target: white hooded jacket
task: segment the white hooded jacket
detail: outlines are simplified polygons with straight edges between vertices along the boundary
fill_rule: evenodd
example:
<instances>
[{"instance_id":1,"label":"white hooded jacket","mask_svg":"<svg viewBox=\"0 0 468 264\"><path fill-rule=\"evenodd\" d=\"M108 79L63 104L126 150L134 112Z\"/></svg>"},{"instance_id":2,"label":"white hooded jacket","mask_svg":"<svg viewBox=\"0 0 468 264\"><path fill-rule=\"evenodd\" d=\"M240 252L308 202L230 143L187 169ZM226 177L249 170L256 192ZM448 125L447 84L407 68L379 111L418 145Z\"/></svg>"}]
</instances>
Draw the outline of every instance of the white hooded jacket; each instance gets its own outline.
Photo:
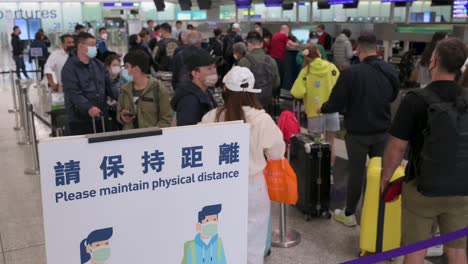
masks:
<instances>
[{"instance_id":1,"label":"white hooded jacket","mask_svg":"<svg viewBox=\"0 0 468 264\"><path fill-rule=\"evenodd\" d=\"M266 166L265 156L269 160L276 160L284 158L285 146L282 133L270 116L263 110L259 110L249 107L244 106L243 108L247 122L251 125L250 132L250 153L249 174L249 178L251 182L256 180L259 177L263 177L263 171ZM217 108L210 111L203 117L201 123L204 124L216 122ZM224 114L222 114L219 120L224 120Z\"/></svg>"}]
</instances>

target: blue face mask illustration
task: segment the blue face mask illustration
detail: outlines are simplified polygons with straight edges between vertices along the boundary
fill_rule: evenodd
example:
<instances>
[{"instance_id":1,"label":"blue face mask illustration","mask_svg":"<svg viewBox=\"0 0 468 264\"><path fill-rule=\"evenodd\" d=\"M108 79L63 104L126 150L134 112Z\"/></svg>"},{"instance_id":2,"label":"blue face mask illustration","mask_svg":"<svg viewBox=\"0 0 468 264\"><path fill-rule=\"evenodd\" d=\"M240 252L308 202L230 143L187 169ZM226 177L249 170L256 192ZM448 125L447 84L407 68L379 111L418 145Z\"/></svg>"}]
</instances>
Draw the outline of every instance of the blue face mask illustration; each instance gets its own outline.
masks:
<instances>
[{"instance_id":1,"label":"blue face mask illustration","mask_svg":"<svg viewBox=\"0 0 468 264\"><path fill-rule=\"evenodd\" d=\"M87 56L91 59L92 59L96 57L97 55L97 48L94 46L90 46L88 47Z\"/></svg>"},{"instance_id":2,"label":"blue face mask illustration","mask_svg":"<svg viewBox=\"0 0 468 264\"><path fill-rule=\"evenodd\" d=\"M129 71L127 69L123 69L121 73L122 76L126 81L131 82L133 81L133 76L129 75Z\"/></svg>"}]
</instances>

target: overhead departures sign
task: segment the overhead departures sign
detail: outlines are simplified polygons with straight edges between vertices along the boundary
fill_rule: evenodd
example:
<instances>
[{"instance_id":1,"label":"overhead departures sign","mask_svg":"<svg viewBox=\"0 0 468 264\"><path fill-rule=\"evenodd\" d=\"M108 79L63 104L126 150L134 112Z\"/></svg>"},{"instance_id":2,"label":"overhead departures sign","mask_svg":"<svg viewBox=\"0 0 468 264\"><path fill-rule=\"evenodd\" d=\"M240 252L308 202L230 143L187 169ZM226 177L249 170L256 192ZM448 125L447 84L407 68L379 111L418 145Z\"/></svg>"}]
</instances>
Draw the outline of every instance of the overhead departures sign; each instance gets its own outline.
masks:
<instances>
[{"instance_id":1,"label":"overhead departures sign","mask_svg":"<svg viewBox=\"0 0 468 264\"><path fill-rule=\"evenodd\" d=\"M237 122L213 125L163 129L162 135L140 137L95 143L93 138L85 136L54 139L39 144L42 194L47 258L47 264L70 264L101 263L105 264L156 263L247 263L248 166L249 160L249 125Z\"/></svg>"}]
</instances>

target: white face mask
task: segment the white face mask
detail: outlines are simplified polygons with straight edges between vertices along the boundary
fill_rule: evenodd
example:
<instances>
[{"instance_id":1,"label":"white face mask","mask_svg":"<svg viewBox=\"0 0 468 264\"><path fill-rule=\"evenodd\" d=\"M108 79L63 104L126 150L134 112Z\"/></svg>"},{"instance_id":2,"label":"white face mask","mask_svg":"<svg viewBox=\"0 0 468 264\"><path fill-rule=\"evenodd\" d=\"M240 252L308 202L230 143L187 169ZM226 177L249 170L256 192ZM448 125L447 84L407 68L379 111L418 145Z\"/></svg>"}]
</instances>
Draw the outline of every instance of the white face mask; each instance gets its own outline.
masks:
<instances>
[{"instance_id":1,"label":"white face mask","mask_svg":"<svg viewBox=\"0 0 468 264\"><path fill-rule=\"evenodd\" d=\"M105 33L100 37L104 40L107 40L108 39L108 35L109 34Z\"/></svg>"},{"instance_id":2,"label":"white face mask","mask_svg":"<svg viewBox=\"0 0 468 264\"><path fill-rule=\"evenodd\" d=\"M113 75L118 75L120 73L121 69L119 66L113 66L115 67L111 67L111 71Z\"/></svg>"},{"instance_id":3,"label":"white face mask","mask_svg":"<svg viewBox=\"0 0 468 264\"><path fill-rule=\"evenodd\" d=\"M318 37L319 36L322 36L323 34L323 32L317 32Z\"/></svg>"},{"instance_id":4,"label":"white face mask","mask_svg":"<svg viewBox=\"0 0 468 264\"><path fill-rule=\"evenodd\" d=\"M216 84L218 80L218 75L216 74L210 74L206 76L204 81L203 82L204 85L208 87L214 87Z\"/></svg>"}]
</instances>

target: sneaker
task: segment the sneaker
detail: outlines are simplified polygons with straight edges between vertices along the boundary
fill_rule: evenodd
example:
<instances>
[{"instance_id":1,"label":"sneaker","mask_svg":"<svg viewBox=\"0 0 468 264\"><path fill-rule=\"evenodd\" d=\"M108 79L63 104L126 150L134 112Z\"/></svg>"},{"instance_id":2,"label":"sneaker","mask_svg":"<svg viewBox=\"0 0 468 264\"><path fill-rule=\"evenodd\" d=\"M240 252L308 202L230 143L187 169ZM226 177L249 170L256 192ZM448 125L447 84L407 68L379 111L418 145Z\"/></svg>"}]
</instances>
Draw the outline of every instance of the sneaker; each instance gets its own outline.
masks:
<instances>
[{"instance_id":1,"label":"sneaker","mask_svg":"<svg viewBox=\"0 0 468 264\"><path fill-rule=\"evenodd\" d=\"M351 227L357 226L357 223L355 215L346 216L345 213L345 211L340 209L336 209L333 216L334 220L346 226Z\"/></svg>"}]
</instances>

